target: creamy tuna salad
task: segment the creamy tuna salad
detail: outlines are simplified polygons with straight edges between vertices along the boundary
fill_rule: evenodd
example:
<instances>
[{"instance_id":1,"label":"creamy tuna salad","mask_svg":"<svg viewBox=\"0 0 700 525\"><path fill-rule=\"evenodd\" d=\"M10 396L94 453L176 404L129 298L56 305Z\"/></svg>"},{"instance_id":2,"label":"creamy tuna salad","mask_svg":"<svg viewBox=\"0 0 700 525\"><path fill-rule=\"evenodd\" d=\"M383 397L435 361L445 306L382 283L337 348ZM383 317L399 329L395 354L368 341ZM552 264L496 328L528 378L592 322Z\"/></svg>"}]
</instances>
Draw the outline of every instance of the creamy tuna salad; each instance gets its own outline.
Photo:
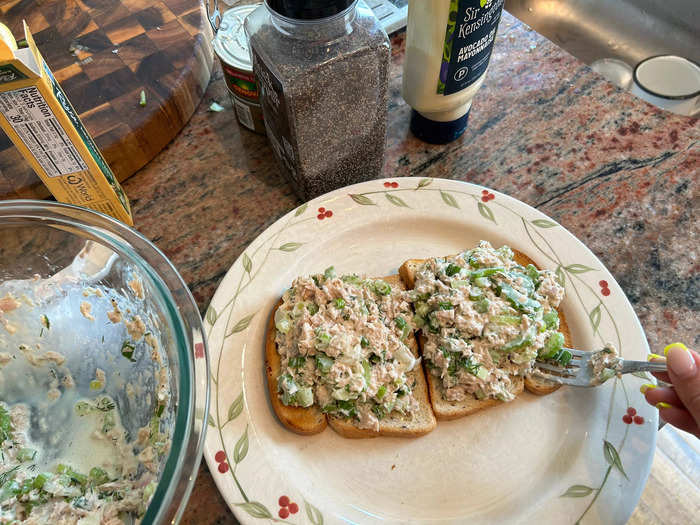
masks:
<instances>
[{"instance_id":1,"label":"creamy tuna salad","mask_svg":"<svg viewBox=\"0 0 700 525\"><path fill-rule=\"evenodd\" d=\"M611 378L619 374L622 367L621 361L617 351L613 344L608 342L602 349L594 353L589 361L589 365L592 369L593 379L593 384L601 384Z\"/></svg>"},{"instance_id":2,"label":"creamy tuna salad","mask_svg":"<svg viewBox=\"0 0 700 525\"><path fill-rule=\"evenodd\" d=\"M417 409L418 404L412 393L413 385L406 374L418 364L406 343L413 332L412 314L408 292L396 289L383 280L361 278L354 275L337 277L332 267L320 275L297 278L283 296L283 302L275 313L276 343L281 359L281 373L278 379L278 394L285 405L307 407L317 405L326 413L355 420L359 428L378 430L380 420L394 411L408 416Z\"/></svg>"},{"instance_id":3,"label":"creamy tuna salad","mask_svg":"<svg viewBox=\"0 0 700 525\"><path fill-rule=\"evenodd\" d=\"M30 408L23 404L8 406L0 401L0 456L2 463L0 470L0 524L34 524L121 525L126 514L143 515L157 484L157 457L164 452L165 436L160 433L158 418L154 418L152 424L140 430L135 441L129 444L114 401L106 396L92 400L81 400L75 404L76 428L75 439L83 446L82 455L87 456L93 467L83 470L75 466L76 458L64 458L65 462L57 461L41 448L30 441ZM84 456L78 463L85 464ZM138 469L143 464L147 469Z\"/></svg>"},{"instance_id":4,"label":"creamy tuna salad","mask_svg":"<svg viewBox=\"0 0 700 525\"><path fill-rule=\"evenodd\" d=\"M481 241L477 247L453 257L429 259L418 269L413 294L416 315L414 321L424 335L423 356L429 373L440 378L446 400L460 401L472 395L480 399L491 398L508 401L513 399L511 376L523 376L530 372L535 358L554 360L566 364L572 355L563 349L564 337L559 331L559 318L556 309L563 298L564 290L551 271L538 269L532 265L524 267L514 262L512 250L507 245L495 250L487 241Z\"/></svg>"},{"instance_id":5,"label":"creamy tuna salad","mask_svg":"<svg viewBox=\"0 0 700 525\"><path fill-rule=\"evenodd\" d=\"M162 336L157 319L146 307L140 279L135 277L129 285L135 295L121 294L106 287L85 287L77 279L48 283L38 277L29 281L7 281L0 284L0 524L113 525L139 523L152 499L161 470L170 448L172 407L167 355L162 352Z\"/></svg>"}]
</instances>

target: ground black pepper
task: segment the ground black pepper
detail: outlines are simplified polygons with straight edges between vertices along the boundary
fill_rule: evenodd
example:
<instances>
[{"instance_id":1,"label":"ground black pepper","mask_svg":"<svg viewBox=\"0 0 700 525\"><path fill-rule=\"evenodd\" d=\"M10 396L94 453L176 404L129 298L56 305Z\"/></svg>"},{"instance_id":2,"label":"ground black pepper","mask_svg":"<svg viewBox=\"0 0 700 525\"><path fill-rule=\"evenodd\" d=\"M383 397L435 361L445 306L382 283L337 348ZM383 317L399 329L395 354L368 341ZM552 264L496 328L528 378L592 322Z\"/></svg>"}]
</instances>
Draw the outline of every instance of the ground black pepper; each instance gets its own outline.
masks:
<instances>
[{"instance_id":1,"label":"ground black pepper","mask_svg":"<svg viewBox=\"0 0 700 525\"><path fill-rule=\"evenodd\" d=\"M262 107L269 139L279 163L301 197L307 199L342 186L374 178L380 175L384 156L388 98L388 72L390 53L388 37L370 10L363 4L352 4L347 10L332 17L316 20L296 20L282 17L264 4L246 19L246 31L250 39L254 70L260 85Z\"/></svg>"}]
</instances>

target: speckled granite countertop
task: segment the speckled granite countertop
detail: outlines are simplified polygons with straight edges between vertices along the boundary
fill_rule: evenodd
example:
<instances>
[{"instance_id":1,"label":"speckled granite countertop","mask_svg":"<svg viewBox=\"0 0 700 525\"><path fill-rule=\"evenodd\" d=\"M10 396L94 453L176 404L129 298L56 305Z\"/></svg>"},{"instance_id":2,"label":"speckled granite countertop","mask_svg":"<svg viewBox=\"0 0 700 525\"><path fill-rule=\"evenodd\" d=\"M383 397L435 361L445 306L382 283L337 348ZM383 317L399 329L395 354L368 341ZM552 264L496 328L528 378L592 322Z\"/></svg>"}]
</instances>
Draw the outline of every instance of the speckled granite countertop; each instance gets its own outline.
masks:
<instances>
[{"instance_id":1,"label":"speckled granite countertop","mask_svg":"<svg viewBox=\"0 0 700 525\"><path fill-rule=\"evenodd\" d=\"M384 172L387 177L414 176L447 177L485 185L518 198L554 218L586 244L603 261L628 295L643 325L653 350L678 339L700 347L699 285L697 196L700 132L698 120L665 113L614 87L566 53L504 12L487 79L475 99L467 131L461 139L446 146L431 146L414 139L408 131L409 110L400 95L404 37L394 37L387 157ZM192 290L201 310L205 309L223 275L247 245L268 226L299 203L288 183L279 175L266 139L238 127L220 71L216 71L203 103L181 134L153 161L124 184L132 203L137 227L171 258ZM697 501L698 490L682 486L655 460L651 478L632 522L653 524L666 506L679 513L677 523L691 523L693 514L685 515L683 500ZM202 467L183 524L236 523L219 495L205 466ZM212 99L227 108L221 113L208 112Z\"/></svg>"}]
</instances>

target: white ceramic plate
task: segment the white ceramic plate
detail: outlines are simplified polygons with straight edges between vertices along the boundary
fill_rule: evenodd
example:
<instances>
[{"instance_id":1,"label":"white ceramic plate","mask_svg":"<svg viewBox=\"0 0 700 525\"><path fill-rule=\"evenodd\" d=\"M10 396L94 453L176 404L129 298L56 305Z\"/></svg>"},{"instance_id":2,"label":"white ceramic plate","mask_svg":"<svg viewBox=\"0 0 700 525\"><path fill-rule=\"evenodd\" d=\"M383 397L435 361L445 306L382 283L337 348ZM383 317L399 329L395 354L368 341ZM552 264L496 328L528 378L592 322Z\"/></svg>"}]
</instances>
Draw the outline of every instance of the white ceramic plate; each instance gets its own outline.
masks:
<instances>
[{"instance_id":1,"label":"white ceramic plate","mask_svg":"<svg viewBox=\"0 0 700 525\"><path fill-rule=\"evenodd\" d=\"M657 413L644 402L638 388L646 379L628 376L588 390L565 387L544 398L525 393L513 402L455 421L440 421L432 433L417 439L381 438L348 441L329 428L320 434L303 438L279 425L269 403L264 374L264 344L267 321L275 303L297 275L317 273L334 264L337 272L381 276L395 273L404 259L446 255L471 247L480 239L512 246L531 256L539 266L556 270L568 292L562 305L577 347L594 349L611 340L626 358L644 360L648 351L646 339L628 299L600 261L568 231L536 210L508 196L475 185L440 179L403 178L368 182L334 191L288 213L253 241L227 273L205 316L212 362L212 405L204 454L221 493L242 524L281 520L290 523L414 523L436 521L455 523L624 523L633 511L648 476L656 441Z\"/></svg>"}]
</instances>

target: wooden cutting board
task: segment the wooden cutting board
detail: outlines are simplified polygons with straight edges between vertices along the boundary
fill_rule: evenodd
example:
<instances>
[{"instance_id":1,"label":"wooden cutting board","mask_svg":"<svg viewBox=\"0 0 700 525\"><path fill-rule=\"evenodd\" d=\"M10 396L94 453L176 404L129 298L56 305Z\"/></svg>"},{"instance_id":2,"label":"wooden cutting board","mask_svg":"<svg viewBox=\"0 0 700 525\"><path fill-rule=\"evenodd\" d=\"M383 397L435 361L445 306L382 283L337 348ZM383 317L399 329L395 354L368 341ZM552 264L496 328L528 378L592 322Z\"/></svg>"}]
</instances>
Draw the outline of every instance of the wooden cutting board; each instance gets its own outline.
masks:
<instances>
[{"instance_id":1,"label":"wooden cutting board","mask_svg":"<svg viewBox=\"0 0 700 525\"><path fill-rule=\"evenodd\" d=\"M16 38L23 38L22 19L26 20L40 51L119 180L124 180L148 162L172 140L190 118L201 99L210 78L213 60L211 44L212 34L202 3L195 0L0 0L0 20L11 28ZM0 198L44 198L50 194L5 134L0 129ZM141 90L146 93L146 106L139 105Z\"/></svg>"}]
</instances>

